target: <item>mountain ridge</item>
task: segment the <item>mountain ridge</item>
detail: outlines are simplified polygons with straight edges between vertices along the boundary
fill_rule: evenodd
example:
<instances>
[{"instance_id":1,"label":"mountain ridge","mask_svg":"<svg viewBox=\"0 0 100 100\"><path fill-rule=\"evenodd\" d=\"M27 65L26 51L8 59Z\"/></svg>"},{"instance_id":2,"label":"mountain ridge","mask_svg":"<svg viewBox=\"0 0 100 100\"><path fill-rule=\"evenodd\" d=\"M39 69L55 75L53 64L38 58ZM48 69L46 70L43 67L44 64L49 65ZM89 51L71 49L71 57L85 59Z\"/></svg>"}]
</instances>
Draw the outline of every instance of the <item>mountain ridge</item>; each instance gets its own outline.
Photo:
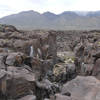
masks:
<instances>
[{"instance_id":1,"label":"mountain ridge","mask_svg":"<svg viewBox=\"0 0 100 100\"><path fill-rule=\"evenodd\" d=\"M3 24L8 24L13 25L20 29L22 26L22 29L32 29L30 30L39 29L45 29L62 30L79 30L83 29L81 30L88 29L99 29L100 27L100 11L91 12L93 11L88 12L84 12L84 13L76 11L65 11L59 14L55 14L51 12L45 12L41 14L41 13L31 10L29 11L24 11L17 14L14 14L0 18L0 23Z\"/></svg>"}]
</instances>

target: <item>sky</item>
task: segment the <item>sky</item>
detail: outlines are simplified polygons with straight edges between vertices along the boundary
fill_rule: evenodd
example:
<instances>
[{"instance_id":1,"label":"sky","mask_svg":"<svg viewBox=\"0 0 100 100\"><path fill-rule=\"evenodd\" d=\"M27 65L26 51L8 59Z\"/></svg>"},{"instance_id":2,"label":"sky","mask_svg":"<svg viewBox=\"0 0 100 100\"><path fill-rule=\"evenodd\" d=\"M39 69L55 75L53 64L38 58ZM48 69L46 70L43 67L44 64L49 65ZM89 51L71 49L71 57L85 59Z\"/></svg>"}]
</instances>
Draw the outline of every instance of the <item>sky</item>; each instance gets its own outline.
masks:
<instances>
[{"instance_id":1,"label":"sky","mask_svg":"<svg viewBox=\"0 0 100 100\"><path fill-rule=\"evenodd\" d=\"M56 14L63 13L61 12L68 11L96 11L100 10L100 0L0 0L0 18L8 15L18 13L22 11L34 10L35 11L42 13L48 11L52 12Z\"/></svg>"}]
</instances>

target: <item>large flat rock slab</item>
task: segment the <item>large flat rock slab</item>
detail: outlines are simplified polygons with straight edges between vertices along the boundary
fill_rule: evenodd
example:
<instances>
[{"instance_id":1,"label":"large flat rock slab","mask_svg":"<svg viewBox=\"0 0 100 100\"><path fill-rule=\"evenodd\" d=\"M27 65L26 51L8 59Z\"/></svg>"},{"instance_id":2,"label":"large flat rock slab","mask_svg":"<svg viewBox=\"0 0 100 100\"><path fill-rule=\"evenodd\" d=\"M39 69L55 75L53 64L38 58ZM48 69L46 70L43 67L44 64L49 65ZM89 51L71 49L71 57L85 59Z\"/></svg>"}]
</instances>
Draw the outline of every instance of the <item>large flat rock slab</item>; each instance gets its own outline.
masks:
<instances>
[{"instance_id":1,"label":"large flat rock slab","mask_svg":"<svg viewBox=\"0 0 100 100\"><path fill-rule=\"evenodd\" d=\"M67 92L71 93L71 97L75 98L73 99L82 100L100 100L100 81L95 78L96 77L91 76L85 77L79 76L77 77L71 81L65 84L62 89L62 94L66 94Z\"/></svg>"}]
</instances>

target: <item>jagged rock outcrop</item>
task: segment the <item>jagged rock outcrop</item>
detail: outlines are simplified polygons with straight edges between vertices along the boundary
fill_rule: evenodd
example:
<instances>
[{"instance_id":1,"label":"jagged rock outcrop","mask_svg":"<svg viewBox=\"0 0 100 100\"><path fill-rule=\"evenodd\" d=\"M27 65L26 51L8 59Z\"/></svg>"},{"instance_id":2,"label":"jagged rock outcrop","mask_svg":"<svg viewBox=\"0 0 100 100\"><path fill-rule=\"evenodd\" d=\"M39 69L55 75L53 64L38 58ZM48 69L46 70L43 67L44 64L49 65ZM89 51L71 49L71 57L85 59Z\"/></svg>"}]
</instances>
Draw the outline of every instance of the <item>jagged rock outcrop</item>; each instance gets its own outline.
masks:
<instances>
[{"instance_id":1,"label":"jagged rock outcrop","mask_svg":"<svg viewBox=\"0 0 100 100\"><path fill-rule=\"evenodd\" d=\"M36 92L37 100L44 100L44 98L49 98L55 94L55 93L60 92L60 89L59 85L52 83L48 80L47 79L40 82L36 82Z\"/></svg>"},{"instance_id":2,"label":"jagged rock outcrop","mask_svg":"<svg viewBox=\"0 0 100 100\"><path fill-rule=\"evenodd\" d=\"M1 25L0 30L1 28L0 34L1 32L0 39L0 71L1 69L0 74L0 99L4 100L6 99L11 100L9 99L15 100L19 99L23 100L28 99L26 100L41 100L45 98L45 96L42 96L42 94L39 94L42 97L38 99L38 95L37 95L39 91L43 92L47 94L46 95L47 98L51 93L52 95L51 91L53 91L54 87L54 85L53 84L49 82L49 83L46 82L42 83L42 81L46 76L48 71L51 70L56 62L57 53L56 40L56 34L50 32L42 34L34 34L34 32L18 31L15 27L8 25ZM43 84L46 84L43 86L51 87L49 88L44 87L42 91L42 87L39 87ZM40 85L40 86L38 85L39 83ZM35 89L38 88L38 90ZM56 91L56 90L54 91L55 93Z\"/></svg>"},{"instance_id":3,"label":"jagged rock outcrop","mask_svg":"<svg viewBox=\"0 0 100 100\"><path fill-rule=\"evenodd\" d=\"M64 83L67 81L68 81L76 77L76 69L74 64L72 63L67 63L69 64L63 63L58 63L54 66L53 71L54 76L53 76L55 81L57 82Z\"/></svg>"},{"instance_id":4,"label":"jagged rock outcrop","mask_svg":"<svg viewBox=\"0 0 100 100\"><path fill-rule=\"evenodd\" d=\"M14 26L10 25L5 25L7 24L4 25L0 24L0 32L13 32L18 31Z\"/></svg>"},{"instance_id":5,"label":"jagged rock outcrop","mask_svg":"<svg viewBox=\"0 0 100 100\"><path fill-rule=\"evenodd\" d=\"M7 25L1 25L0 28L0 100L54 100L99 100L99 86L100 82L96 79L100 79L100 70L99 65L100 59L99 55L100 45L99 41L100 41L99 31L45 31L41 30L29 31L20 31L15 28L15 27ZM82 76L79 76L76 78L77 74ZM92 76L90 77L85 77L87 76Z\"/></svg>"},{"instance_id":6,"label":"jagged rock outcrop","mask_svg":"<svg viewBox=\"0 0 100 100\"><path fill-rule=\"evenodd\" d=\"M92 75L99 79L100 79L100 59L96 60L96 61L93 67L93 71Z\"/></svg>"}]
</instances>

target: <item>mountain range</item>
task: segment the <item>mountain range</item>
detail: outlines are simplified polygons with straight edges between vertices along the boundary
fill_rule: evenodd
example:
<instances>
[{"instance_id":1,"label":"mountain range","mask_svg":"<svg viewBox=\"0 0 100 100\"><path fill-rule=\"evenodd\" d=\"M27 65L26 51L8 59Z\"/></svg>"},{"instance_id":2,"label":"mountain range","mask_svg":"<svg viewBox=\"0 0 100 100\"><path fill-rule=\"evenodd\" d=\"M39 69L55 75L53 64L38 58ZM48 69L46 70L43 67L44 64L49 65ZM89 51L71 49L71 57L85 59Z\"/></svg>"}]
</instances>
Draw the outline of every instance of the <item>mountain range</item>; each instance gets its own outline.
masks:
<instances>
[{"instance_id":1,"label":"mountain range","mask_svg":"<svg viewBox=\"0 0 100 100\"><path fill-rule=\"evenodd\" d=\"M0 23L3 24L8 24L13 25L20 29L30 30L39 29L45 29L50 30L48 29L57 30L91 30L98 29L99 31L100 27L100 11L96 11L92 12L93 11L88 12L74 11L66 11L60 14L55 14L50 12L46 12L41 14L35 11L31 10L29 11L24 11L17 14L14 14L0 18Z\"/></svg>"}]
</instances>

